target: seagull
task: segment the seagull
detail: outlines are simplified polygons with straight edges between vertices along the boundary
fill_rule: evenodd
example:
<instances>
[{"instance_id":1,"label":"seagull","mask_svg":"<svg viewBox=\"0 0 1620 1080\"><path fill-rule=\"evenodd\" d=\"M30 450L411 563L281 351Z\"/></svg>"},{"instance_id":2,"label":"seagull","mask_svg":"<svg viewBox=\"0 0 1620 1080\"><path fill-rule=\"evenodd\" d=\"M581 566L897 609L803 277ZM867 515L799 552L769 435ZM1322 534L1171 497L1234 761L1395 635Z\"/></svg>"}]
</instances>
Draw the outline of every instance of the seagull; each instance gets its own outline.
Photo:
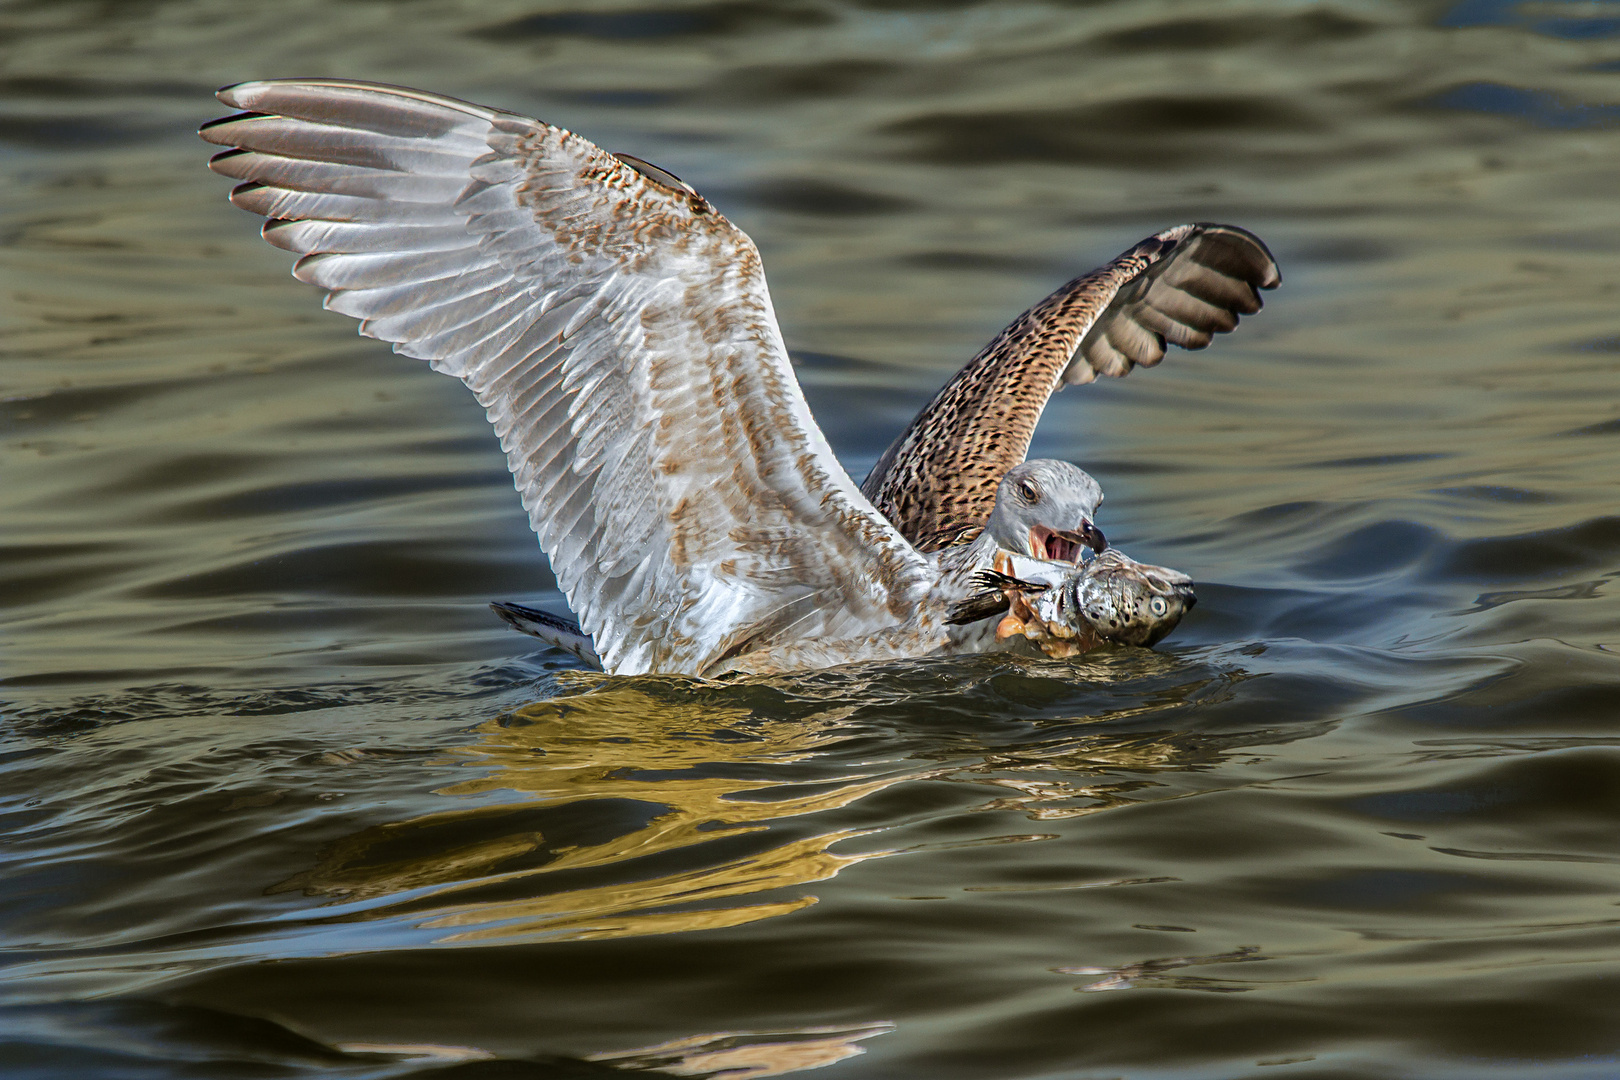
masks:
<instances>
[{"instance_id":1,"label":"seagull","mask_svg":"<svg viewBox=\"0 0 1620 1080\"><path fill-rule=\"evenodd\" d=\"M1091 478L1067 463L1023 460L1036 419L1058 386L1158 362L1166 341L1197 348L1260 306L1256 289L1275 286L1276 266L1257 237L1233 226L1185 225L1157 235L1030 309L950 382L879 461L862 491L843 470L810 413L791 368L754 243L689 185L663 169L534 119L408 88L334 79L241 82L217 93L237 113L203 126L200 136L227 149L211 158L211 169L239 181L230 201L265 217L264 239L298 255L293 276L327 290L325 307L361 319L360 331L465 382L498 433L521 500L577 623L577 642L610 674L778 670L997 647L992 620L956 625L950 615L1000 548L1043 559L1107 546L1091 520L1102 494Z\"/></svg>"}]
</instances>

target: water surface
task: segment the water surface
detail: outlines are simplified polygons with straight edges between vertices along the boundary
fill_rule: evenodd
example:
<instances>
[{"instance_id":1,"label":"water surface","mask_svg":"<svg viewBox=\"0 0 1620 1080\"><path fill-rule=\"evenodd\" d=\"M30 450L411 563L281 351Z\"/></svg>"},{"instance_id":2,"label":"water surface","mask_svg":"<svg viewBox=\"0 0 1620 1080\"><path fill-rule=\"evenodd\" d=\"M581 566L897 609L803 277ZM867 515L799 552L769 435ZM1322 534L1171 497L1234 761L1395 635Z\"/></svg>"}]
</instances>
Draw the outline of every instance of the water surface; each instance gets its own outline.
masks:
<instances>
[{"instance_id":1,"label":"water surface","mask_svg":"<svg viewBox=\"0 0 1620 1080\"><path fill-rule=\"evenodd\" d=\"M0 935L0 1060L7 1075L49 1077L592 1077L639 1070L745 1079L826 1067L828 1077L1609 1077L1620 1068L1620 601L1619 319L1620 3L772 3L732 0L680 4L49 2L0 5ZM283 75L341 75L421 86L555 121L682 175L758 241L810 404L857 479L940 382L1023 307L1151 232L1189 219L1240 223L1271 243L1286 283L1235 335L1127 379L1064 392L1047 412L1034 452L1082 462L1109 491L1100 524L1128 552L1193 574L1201 604L1157 650L1111 649L1070 664L987 658L880 665L716 685L671 678L603 679L505 629L483 605L495 597L562 606L480 411L462 387L353 334L230 206L195 134L222 83Z\"/></svg>"}]
</instances>

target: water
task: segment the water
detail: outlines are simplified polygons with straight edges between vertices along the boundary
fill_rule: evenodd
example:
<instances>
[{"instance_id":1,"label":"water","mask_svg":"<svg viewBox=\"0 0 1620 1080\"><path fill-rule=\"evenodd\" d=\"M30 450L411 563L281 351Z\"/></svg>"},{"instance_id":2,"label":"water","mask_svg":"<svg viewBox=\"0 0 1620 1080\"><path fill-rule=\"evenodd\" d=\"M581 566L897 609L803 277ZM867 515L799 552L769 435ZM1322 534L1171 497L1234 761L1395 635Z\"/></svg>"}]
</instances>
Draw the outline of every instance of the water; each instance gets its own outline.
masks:
<instances>
[{"instance_id":1,"label":"water","mask_svg":"<svg viewBox=\"0 0 1620 1080\"><path fill-rule=\"evenodd\" d=\"M1620 3L754 3L602 5L54 0L0 5L0 645L3 1072L18 1077L589 1077L640 1069L744 1079L828 1065L827 1077L1607 1077L1620 1070L1620 797L1620 549L1616 166L1620 166ZM1034 450L1083 462L1110 492L1099 524L1128 552L1193 573L1201 604L1157 651L1109 650L1075 664L982 659L887 665L716 686L664 678L606 681L506 630L483 605L495 597L558 605L493 439L469 394L326 315L203 166L212 88L246 78L327 73L416 85L548 118L675 171L757 238L812 407L857 478L943 378L1027 304L1151 232L1187 220L1233 221L1268 239L1286 279L1265 310L1208 351L1058 397Z\"/></svg>"}]
</instances>

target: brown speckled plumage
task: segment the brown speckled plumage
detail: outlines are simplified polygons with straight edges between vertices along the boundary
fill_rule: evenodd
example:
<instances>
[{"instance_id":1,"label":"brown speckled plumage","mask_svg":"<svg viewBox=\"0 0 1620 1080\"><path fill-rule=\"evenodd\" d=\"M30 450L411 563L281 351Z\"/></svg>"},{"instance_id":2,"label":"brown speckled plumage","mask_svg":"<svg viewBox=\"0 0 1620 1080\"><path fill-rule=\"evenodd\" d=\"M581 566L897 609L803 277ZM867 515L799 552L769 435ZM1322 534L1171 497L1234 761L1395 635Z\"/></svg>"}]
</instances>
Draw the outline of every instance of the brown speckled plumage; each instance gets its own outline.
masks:
<instances>
[{"instance_id":1,"label":"brown speckled plumage","mask_svg":"<svg viewBox=\"0 0 1620 1080\"><path fill-rule=\"evenodd\" d=\"M884 454L862 485L862 491L921 551L935 551L958 542L967 530L984 525L994 505L997 485L1006 471L1024 460L1034 429L1050 396L1065 383L1087 383L1100 374L1123 377L1134 365L1153 366L1163 358L1167 341L1193 350L1208 345L1214 333L1232 331L1240 314L1252 314L1262 307L1257 290L1273 288L1281 281L1274 260L1259 238L1237 227L1199 223L1172 228L1148 238L1103 267L1071 281L1020 316L947 383Z\"/></svg>"}]
</instances>

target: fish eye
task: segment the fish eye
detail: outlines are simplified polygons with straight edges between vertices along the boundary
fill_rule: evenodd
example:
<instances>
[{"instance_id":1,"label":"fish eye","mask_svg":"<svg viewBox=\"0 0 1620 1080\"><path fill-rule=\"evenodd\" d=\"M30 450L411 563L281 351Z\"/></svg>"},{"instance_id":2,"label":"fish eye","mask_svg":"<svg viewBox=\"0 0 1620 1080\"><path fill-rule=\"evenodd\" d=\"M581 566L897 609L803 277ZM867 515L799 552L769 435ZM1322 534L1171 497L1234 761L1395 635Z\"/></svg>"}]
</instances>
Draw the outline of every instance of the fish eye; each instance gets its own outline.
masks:
<instances>
[{"instance_id":1,"label":"fish eye","mask_svg":"<svg viewBox=\"0 0 1620 1080\"><path fill-rule=\"evenodd\" d=\"M1017 485L1017 489L1020 495L1027 501L1032 503L1039 500L1040 494L1038 487L1031 480L1022 480Z\"/></svg>"},{"instance_id":2,"label":"fish eye","mask_svg":"<svg viewBox=\"0 0 1620 1080\"><path fill-rule=\"evenodd\" d=\"M1156 616L1161 616L1165 615L1168 609L1168 605L1165 599L1161 597L1154 597L1150 602L1149 607L1152 613Z\"/></svg>"}]
</instances>

